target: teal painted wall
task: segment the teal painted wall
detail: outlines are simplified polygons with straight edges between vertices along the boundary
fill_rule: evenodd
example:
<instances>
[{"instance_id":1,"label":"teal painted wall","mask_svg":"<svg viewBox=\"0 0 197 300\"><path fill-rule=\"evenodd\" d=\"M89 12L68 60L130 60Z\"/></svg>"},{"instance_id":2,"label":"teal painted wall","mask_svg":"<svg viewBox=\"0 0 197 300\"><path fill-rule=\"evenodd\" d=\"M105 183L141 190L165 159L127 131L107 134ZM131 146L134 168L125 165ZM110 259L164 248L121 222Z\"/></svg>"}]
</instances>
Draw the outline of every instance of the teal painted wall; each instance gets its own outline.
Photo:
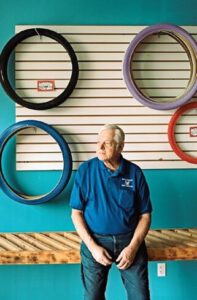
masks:
<instances>
[{"instance_id":1,"label":"teal painted wall","mask_svg":"<svg viewBox=\"0 0 197 300\"><path fill-rule=\"evenodd\" d=\"M117 1L97 0L93 1L87 0L42 0L38 1L12 0L0 0L0 50L14 34L15 26L21 24L64 25L149 25L164 22L173 23L179 25L197 25L197 20L196 16L197 4L196 0L174 0L152 1L140 0L136 1L128 0ZM0 266L0 300L7 300L55 300L77 300L82 299L82 288L80 280L80 265L46 265L40 266L34 265L32 266ZM150 186L154 210L152 228L189 227L196 227L197 197L196 183L197 179L197 170L146 170L145 173ZM71 222L68 201L73 181L74 173L68 186L58 199L41 205L32 206L22 205L10 199L0 190L0 232L29 231L45 231L72 230L73 226ZM156 277L156 263L149 263L150 284L152 300L195 300L197 293L196 281L197 267L197 262L182 262L167 262L167 277L161 278ZM4 163L7 169L9 180L24 188L27 193L35 193L44 192L43 187L48 191L57 180L60 172L14 172L14 143L11 143L4 156ZM15 106L0 86L0 133L15 121ZM108 300L121 300L126 298L117 270L114 266L110 275L107 291Z\"/></svg>"}]
</instances>

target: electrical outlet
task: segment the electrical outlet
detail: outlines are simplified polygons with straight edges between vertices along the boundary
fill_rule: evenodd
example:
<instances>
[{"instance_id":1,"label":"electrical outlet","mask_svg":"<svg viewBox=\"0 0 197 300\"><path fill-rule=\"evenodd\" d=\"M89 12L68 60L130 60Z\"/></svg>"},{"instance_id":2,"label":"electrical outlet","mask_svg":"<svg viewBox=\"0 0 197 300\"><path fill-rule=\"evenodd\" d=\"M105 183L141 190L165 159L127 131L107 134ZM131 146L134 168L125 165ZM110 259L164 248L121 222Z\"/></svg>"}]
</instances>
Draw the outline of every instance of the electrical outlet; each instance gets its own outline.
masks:
<instances>
[{"instance_id":1,"label":"electrical outlet","mask_svg":"<svg viewBox=\"0 0 197 300\"><path fill-rule=\"evenodd\" d=\"M157 266L157 276L160 277L165 277L166 275L166 263L158 263Z\"/></svg>"}]
</instances>

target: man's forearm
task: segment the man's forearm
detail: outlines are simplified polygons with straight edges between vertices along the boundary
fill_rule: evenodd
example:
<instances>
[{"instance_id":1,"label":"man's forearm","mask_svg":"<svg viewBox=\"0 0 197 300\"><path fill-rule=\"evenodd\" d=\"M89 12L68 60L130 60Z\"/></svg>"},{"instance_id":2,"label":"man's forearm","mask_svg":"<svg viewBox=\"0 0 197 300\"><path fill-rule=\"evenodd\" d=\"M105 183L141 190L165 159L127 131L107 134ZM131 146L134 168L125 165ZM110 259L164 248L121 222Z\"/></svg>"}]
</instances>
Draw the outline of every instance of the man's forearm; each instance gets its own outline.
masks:
<instances>
[{"instance_id":1,"label":"man's forearm","mask_svg":"<svg viewBox=\"0 0 197 300\"><path fill-rule=\"evenodd\" d=\"M133 236L131 241L129 245L130 246L135 249L138 250L138 249L145 238L147 234L150 227L151 221L151 215L148 213L147 213L140 216L138 224L136 228Z\"/></svg>"},{"instance_id":2,"label":"man's forearm","mask_svg":"<svg viewBox=\"0 0 197 300\"><path fill-rule=\"evenodd\" d=\"M89 250L90 250L92 246L96 244L89 231L83 216L83 212L73 209L72 212L72 220L77 232L81 238L84 243L85 243Z\"/></svg>"}]
</instances>

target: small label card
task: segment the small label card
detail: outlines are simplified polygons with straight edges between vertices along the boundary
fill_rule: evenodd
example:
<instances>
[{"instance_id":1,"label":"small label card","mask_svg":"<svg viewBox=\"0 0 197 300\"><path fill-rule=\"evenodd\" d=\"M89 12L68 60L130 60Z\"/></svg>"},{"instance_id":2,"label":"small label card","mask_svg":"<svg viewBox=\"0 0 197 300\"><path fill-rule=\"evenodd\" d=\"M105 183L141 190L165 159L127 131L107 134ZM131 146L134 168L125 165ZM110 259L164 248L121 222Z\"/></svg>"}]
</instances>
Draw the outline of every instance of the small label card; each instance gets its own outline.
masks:
<instances>
[{"instance_id":1,"label":"small label card","mask_svg":"<svg viewBox=\"0 0 197 300\"><path fill-rule=\"evenodd\" d=\"M197 126L193 127L190 127L190 137L197 137Z\"/></svg>"},{"instance_id":2,"label":"small label card","mask_svg":"<svg viewBox=\"0 0 197 300\"><path fill-rule=\"evenodd\" d=\"M55 81L53 80L38 80L37 83L37 90L40 91L46 92L50 91L54 91L55 89Z\"/></svg>"}]
</instances>

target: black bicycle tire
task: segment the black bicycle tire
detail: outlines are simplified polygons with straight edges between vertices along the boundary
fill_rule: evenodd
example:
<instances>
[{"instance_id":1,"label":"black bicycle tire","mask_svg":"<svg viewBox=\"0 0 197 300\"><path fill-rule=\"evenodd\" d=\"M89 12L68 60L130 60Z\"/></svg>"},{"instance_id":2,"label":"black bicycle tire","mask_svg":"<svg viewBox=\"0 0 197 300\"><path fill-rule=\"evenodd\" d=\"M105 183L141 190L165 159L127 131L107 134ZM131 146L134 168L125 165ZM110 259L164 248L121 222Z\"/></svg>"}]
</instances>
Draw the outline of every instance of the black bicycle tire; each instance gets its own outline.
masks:
<instances>
[{"instance_id":1,"label":"black bicycle tire","mask_svg":"<svg viewBox=\"0 0 197 300\"><path fill-rule=\"evenodd\" d=\"M48 29L42 28L31 28L20 32L10 39L3 49L0 58L0 80L4 89L9 96L18 104L30 109L39 110L43 110L52 108L57 106L64 102L70 95L74 89L76 85L78 78L79 70L77 58L75 53L73 49L70 44L63 36L56 32ZM49 37L61 44L68 53L71 60L72 67L72 71L71 76L69 83L62 93L48 102L40 103L31 103L26 101L15 92L10 83L8 77L8 64L10 56L16 46L24 40L35 35L37 35Z\"/></svg>"}]
</instances>

